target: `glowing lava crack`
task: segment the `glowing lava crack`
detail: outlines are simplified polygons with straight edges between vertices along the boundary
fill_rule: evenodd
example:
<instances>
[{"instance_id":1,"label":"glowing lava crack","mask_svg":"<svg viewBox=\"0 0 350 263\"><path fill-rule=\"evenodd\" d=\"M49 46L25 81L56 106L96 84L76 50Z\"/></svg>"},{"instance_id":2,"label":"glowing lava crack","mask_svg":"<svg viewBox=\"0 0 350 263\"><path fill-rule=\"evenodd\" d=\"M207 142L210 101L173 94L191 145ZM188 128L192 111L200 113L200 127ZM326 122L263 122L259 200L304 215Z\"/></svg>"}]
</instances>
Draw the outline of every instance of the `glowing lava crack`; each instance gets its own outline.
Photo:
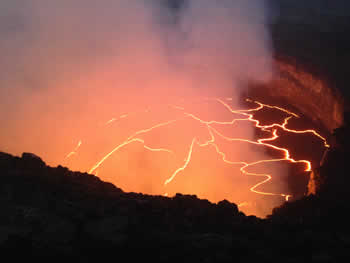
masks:
<instances>
[{"instance_id":1,"label":"glowing lava crack","mask_svg":"<svg viewBox=\"0 0 350 263\"><path fill-rule=\"evenodd\" d=\"M241 116L240 118L234 118L229 121L222 121L214 120L206 121L191 112L187 112L185 107L174 105L167 105L177 111L181 112L182 117L162 122L145 129L136 131L120 144L115 147L101 158L89 171L89 173L97 173L98 168L102 166L106 160L122 148L133 143L141 143L145 149L154 152L165 152L175 154L174 150L163 148L156 148L146 145L145 140L137 137L143 134L150 133L159 128L168 126L186 119L191 119L207 129L209 137L206 141L201 142L199 137L196 136L192 138L191 143L188 148L187 155L182 166L177 169L165 180L164 185L166 186L176 179L175 178L190 165L193 154L194 148L213 147L224 163L232 165L238 165L242 175L249 176L262 177L262 180L250 187L251 192L262 195L276 196L280 196L287 200L290 198L290 194L263 191L264 185L272 179L272 175L267 173L260 173L248 172L248 168L261 164L268 163L286 162L293 163L300 163L305 166L304 171L306 172L311 171L311 161L307 160L296 160L292 158L289 150L272 144L279 136L279 130L289 133L300 134L310 134L316 137L323 142L324 147L329 147L325 138L316 131L311 129L303 130L295 130L287 127L289 122L292 118L300 118L297 114L280 107L264 104L260 102L247 99L247 103L254 103L258 107L242 110L233 110L230 105L221 99L204 99L207 101L211 101L219 104L231 114ZM231 160L220 148L217 142L218 138L228 142L238 142L265 147L270 150L275 151L284 156L283 157L249 162L238 160ZM214 127L214 125L220 125L229 126L239 122L249 122L257 129L264 133L270 134L268 137L252 140L227 136ZM262 125L260 121L254 117L254 114L266 108L276 110L286 115L282 123L275 123L268 125ZM66 159L70 158L77 153L82 143L80 140L74 150L67 154ZM128 117L128 113L116 118L112 118L104 124L109 126L111 123ZM239 206L244 206L248 202L244 202ZM229 101L232 99L228 98L225 100ZM149 110L144 111L149 113Z\"/></svg>"}]
</instances>

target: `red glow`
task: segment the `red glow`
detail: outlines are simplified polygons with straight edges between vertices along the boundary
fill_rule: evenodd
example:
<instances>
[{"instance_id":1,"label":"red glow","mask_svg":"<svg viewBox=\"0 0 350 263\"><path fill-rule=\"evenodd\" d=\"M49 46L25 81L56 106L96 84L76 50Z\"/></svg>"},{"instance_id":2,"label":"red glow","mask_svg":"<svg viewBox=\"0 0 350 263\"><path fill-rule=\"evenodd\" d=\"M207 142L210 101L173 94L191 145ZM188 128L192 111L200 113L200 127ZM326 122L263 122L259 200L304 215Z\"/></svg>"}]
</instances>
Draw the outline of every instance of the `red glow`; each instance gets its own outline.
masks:
<instances>
[{"instance_id":1,"label":"red glow","mask_svg":"<svg viewBox=\"0 0 350 263\"><path fill-rule=\"evenodd\" d=\"M170 104L165 106L160 110L147 110L123 115L111 119L104 123L103 129L109 129L114 128L115 138L120 137L116 134L128 124L120 121L138 123L149 118L153 121L163 118L163 121L135 131L100 158L88 171L97 175L103 179L114 183L124 190L154 194L172 195L178 192L194 194L212 201L218 201L225 198L240 204L240 209L253 213L263 215L268 212L255 211L253 205L260 195L270 196L271 200L267 201L269 209L285 200L291 197L290 193L284 191L282 174L288 165L300 165L300 169L306 172L311 171L311 162L307 160L297 160L293 159L288 149L273 144L279 136L279 131L297 134L310 134L317 137L324 146L328 148L327 140L314 130L296 130L288 128L288 121L292 118L300 118L297 114L280 107L265 104L255 101L247 100L247 102L256 106L246 109L233 110L229 104L230 99L205 99L198 103L202 106L183 103L178 105ZM281 122L263 125L253 114L267 108L272 109L285 115ZM256 139L254 135L246 134L250 129L243 128L241 133L237 130L246 124L266 134L263 138ZM78 144L65 158L74 157L73 163L79 161L79 154L81 144L80 140ZM235 132L227 134L223 131L219 131L221 127L234 128ZM271 150L276 158L266 158L265 150ZM205 105L215 106L215 110L211 111L211 107L202 107ZM142 151L139 147L140 143L146 151ZM107 134L113 137L113 132Z\"/></svg>"}]
</instances>

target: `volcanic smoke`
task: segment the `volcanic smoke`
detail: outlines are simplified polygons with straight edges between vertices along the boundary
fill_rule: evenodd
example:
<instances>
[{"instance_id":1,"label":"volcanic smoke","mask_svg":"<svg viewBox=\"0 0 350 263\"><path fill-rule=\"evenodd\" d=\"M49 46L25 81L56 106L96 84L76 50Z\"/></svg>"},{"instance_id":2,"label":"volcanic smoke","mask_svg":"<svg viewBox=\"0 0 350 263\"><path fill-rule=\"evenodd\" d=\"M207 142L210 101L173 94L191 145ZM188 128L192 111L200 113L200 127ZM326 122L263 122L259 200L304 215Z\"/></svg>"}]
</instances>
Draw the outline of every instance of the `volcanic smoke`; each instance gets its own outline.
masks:
<instances>
[{"instance_id":1,"label":"volcanic smoke","mask_svg":"<svg viewBox=\"0 0 350 263\"><path fill-rule=\"evenodd\" d=\"M213 1L207 0L167 1L163 0L77 1L12 0L0 4L1 69L0 74L1 121L0 150L15 154L32 152L42 156L49 165L63 164L72 169L91 172L125 190L153 194L171 195L177 192L192 194L214 201L225 199L242 204L251 204L263 199L252 213L265 215L289 196L284 176L290 163L295 163L307 172L311 168L308 160L295 160L284 150L274 148L278 153L271 154L271 141L277 137L280 129L287 131L289 118L297 118L297 114L274 108L285 116L278 123L261 125L252 113L272 106L241 99L246 81L267 82L273 75L271 48L267 26L267 4L260 0ZM324 138L315 132L303 131L299 133L311 133L326 145ZM247 166L251 163L261 166L256 170ZM269 160L269 168L258 160ZM257 139L257 130L265 135Z\"/></svg>"}]
</instances>

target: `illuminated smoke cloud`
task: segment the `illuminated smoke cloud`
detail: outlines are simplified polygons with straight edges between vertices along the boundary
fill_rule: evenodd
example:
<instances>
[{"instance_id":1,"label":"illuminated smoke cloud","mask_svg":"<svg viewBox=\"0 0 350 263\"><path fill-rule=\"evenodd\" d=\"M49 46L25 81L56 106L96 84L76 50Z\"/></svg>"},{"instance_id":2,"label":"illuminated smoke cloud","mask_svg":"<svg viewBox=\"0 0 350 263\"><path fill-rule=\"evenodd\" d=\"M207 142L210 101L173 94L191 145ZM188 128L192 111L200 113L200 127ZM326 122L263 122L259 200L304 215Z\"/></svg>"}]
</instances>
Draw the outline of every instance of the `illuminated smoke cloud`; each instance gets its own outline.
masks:
<instances>
[{"instance_id":1,"label":"illuminated smoke cloud","mask_svg":"<svg viewBox=\"0 0 350 263\"><path fill-rule=\"evenodd\" d=\"M104 120L111 119L111 114L131 112L146 106L172 102L182 98L188 101L199 97L233 97L232 103L237 104L243 88L240 84L246 80L267 81L272 73L269 36L265 26L267 21L265 1L257 0L187 0L180 1L150 0L105 0L57 1L35 0L13 0L0 2L0 119L2 126L0 137L0 150L18 154L28 150L41 156L51 165L58 165L67 154L67 149L74 148L81 135L92 138L97 134L90 128ZM244 133L253 136L253 129L245 128Z\"/></svg>"},{"instance_id":2,"label":"illuminated smoke cloud","mask_svg":"<svg viewBox=\"0 0 350 263\"><path fill-rule=\"evenodd\" d=\"M151 101L162 96L166 99L170 96L216 95L239 96L238 82L246 76L259 80L268 78L271 71L268 35L264 25L266 21L264 1L224 0L219 1L203 0L177 1L147 0L110 1L106 0L96 2L92 0L76 1L13 0L0 2L0 33L1 41L0 82L1 108L0 119L6 130L1 133L0 147L16 153L26 150L39 151L33 144L38 139L44 140L42 128L52 118L56 119L56 126L60 127L71 119L79 118L82 125L86 119L92 120L118 107L130 110L130 102ZM29 136L23 136L22 129L26 129L26 134L34 136L33 143L27 143ZM14 147L13 140L17 142Z\"/></svg>"},{"instance_id":3,"label":"illuminated smoke cloud","mask_svg":"<svg viewBox=\"0 0 350 263\"><path fill-rule=\"evenodd\" d=\"M221 1L201 0L193 0L188 2L180 16L179 27L179 44L175 46L185 47L176 55L183 59L185 72L193 79L196 87L204 87L217 93L232 94L237 97L237 85L241 80L250 79L262 81L266 81L271 75L271 61L269 39L266 28L267 18L265 14L265 10L264 1L235 1L225 0Z\"/></svg>"}]
</instances>

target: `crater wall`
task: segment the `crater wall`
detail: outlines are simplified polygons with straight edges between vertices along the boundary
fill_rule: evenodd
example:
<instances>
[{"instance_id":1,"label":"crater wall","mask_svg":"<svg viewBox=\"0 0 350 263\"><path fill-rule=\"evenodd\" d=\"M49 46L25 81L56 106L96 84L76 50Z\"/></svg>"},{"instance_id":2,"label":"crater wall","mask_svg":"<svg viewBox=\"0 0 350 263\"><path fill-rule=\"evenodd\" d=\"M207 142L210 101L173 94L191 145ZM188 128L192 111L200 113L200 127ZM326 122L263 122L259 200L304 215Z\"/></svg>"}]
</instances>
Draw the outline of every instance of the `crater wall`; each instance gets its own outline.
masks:
<instances>
[{"instance_id":1,"label":"crater wall","mask_svg":"<svg viewBox=\"0 0 350 263\"><path fill-rule=\"evenodd\" d=\"M343 122L344 108L344 99L339 91L329 83L321 77L316 76L309 72L301 66L281 60L276 60L276 78L272 80L269 84L264 86L262 90L263 91L255 92L258 97L270 97L275 100L279 100L288 107L294 107L301 113L305 115L316 124L320 126L330 133L336 128L340 126Z\"/></svg>"}]
</instances>

